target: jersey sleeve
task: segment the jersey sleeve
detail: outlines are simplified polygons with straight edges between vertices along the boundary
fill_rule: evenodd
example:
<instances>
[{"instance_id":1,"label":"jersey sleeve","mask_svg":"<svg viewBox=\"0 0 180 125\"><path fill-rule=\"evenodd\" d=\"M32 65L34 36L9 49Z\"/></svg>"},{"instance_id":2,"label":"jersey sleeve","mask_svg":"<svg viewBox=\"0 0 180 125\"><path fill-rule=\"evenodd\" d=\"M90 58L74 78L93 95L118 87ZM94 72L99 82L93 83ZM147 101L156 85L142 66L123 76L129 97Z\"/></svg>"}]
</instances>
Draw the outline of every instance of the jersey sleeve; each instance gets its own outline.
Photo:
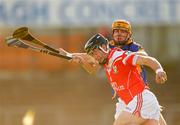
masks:
<instances>
[{"instance_id":1,"label":"jersey sleeve","mask_svg":"<svg viewBox=\"0 0 180 125\"><path fill-rule=\"evenodd\" d=\"M124 59L122 61L124 65L128 65L127 64L135 66L136 64L136 60L137 62L138 55L135 54L135 53L128 51L124 54L126 55Z\"/></svg>"},{"instance_id":2,"label":"jersey sleeve","mask_svg":"<svg viewBox=\"0 0 180 125\"><path fill-rule=\"evenodd\" d=\"M137 44L138 48L138 51L144 51L144 48L139 44Z\"/></svg>"}]
</instances>

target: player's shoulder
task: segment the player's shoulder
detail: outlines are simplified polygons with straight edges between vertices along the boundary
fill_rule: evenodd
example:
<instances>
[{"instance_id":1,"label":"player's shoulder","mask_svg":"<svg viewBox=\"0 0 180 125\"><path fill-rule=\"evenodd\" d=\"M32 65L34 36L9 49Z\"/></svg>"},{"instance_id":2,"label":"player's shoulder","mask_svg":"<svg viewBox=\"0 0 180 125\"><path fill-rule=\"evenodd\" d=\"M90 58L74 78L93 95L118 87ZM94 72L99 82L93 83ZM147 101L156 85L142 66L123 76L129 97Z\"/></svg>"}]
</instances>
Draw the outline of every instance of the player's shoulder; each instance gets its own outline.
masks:
<instances>
[{"instance_id":1,"label":"player's shoulder","mask_svg":"<svg viewBox=\"0 0 180 125\"><path fill-rule=\"evenodd\" d=\"M141 44L136 42L132 42L131 44L130 42L130 46L139 48L143 48Z\"/></svg>"},{"instance_id":2,"label":"player's shoulder","mask_svg":"<svg viewBox=\"0 0 180 125\"><path fill-rule=\"evenodd\" d=\"M143 50L143 49L142 45L136 42L133 42L129 44L130 48L130 51L134 51L132 52Z\"/></svg>"}]
</instances>

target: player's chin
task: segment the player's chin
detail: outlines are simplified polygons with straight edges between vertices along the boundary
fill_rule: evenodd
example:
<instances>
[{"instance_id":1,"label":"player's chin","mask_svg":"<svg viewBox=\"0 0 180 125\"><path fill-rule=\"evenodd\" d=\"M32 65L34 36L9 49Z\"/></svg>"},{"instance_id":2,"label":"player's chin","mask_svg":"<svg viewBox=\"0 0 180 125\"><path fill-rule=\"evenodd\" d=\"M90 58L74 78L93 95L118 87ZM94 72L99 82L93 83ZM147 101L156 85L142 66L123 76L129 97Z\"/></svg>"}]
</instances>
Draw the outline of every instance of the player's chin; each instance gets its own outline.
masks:
<instances>
[{"instance_id":1,"label":"player's chin","mask_svg":"<svg viewBox=\"0 0 180 125\"><path fill-rule=\"evenodd\" d=\"M115 41L115 44L118 45L122 45L126 43L126 41L120 40L119 41Z\"/></svg>"}]
</instances>

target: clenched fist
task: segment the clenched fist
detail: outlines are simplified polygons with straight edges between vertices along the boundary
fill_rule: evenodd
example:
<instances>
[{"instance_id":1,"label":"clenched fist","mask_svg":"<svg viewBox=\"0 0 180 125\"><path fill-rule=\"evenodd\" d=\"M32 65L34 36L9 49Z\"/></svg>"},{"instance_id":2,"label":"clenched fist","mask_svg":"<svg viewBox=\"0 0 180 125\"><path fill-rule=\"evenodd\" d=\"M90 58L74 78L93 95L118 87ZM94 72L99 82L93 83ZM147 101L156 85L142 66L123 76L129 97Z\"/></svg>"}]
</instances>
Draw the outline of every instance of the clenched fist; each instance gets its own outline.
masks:
<instances>
[{"instance_id":1,"label":"clenched fist","mask_svg":"<svg viewBox=\"0 0 180 125\"><path fill-rule=\"evenodd\" d=\"M85 53L70 53L66 51L62 48L59 48L59 53L63 55L67 55L71 54L72 55L72 59L70 61L71 63L80 64L88 73L92 73L91 74L96 72L99 68L99 63L91 56Z\"/></svg>"},{"instance_id":2,"label":"clenched fist","mask_svg":"<svg viewBox=\"0 0 180 125\"><path fill-rule=\"evenodd\" d=\"M76 63L81 64L86 71L90 73L92 73L96 72L99 67L99 65L97 61L91 56L85 53L73 53L72 60L69 60L73 63Z\"/></svg>"},{"instance_id":3,"label":"clenched fist","mask_svg":"<svg viewBox=\"0 0 180 125\"><path fill-rule=\"evenodd\" d=\"M166 72L162 69L157 69L156 72L156 82L159 83L163 84L164 83L167 81L167 76Z\"/></svg>"}]
</instances>

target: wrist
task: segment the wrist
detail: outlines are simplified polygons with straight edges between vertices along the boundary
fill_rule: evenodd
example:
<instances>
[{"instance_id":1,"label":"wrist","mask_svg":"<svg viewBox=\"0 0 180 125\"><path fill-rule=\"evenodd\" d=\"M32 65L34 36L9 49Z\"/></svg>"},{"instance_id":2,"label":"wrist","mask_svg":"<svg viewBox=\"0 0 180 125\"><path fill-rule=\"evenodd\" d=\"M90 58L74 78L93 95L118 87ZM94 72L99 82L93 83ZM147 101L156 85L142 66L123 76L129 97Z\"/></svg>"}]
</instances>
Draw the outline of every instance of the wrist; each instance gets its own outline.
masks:
<instances>
[{"instance_id":1,"label":"wrist","mask_svg":"<svg viewBox=\"0 0 180 125\"><path fill-rule=\"evenodd\" d=\"M163 72L164 70L161 68L157 68L159 69L156 69L155 73L158 74L159 72Z\"/></svg>"},{"instance_id":2,"label":"wrist","mask_svg":"<svg viewBox=\"0 0 180 125\"><path fill-rule=\"evenodd\" d=\"M66 55L66 56L71 57L72 57L72 54L67 52Z\"/></svg>"}]
</instances>

